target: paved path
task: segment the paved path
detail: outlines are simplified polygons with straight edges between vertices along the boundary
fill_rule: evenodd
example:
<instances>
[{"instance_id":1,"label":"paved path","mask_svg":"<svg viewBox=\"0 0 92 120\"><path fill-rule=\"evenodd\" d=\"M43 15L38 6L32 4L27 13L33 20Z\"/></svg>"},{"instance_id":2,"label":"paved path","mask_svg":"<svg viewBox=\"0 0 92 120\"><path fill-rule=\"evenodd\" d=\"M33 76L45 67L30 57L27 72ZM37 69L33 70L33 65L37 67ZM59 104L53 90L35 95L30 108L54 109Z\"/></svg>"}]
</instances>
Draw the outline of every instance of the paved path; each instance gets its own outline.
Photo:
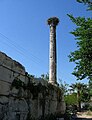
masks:
<instances>
[{"instance_id":1,"label":"paved path","mask_svg":"<svg viewBox=\"0 0 92 120\"><path fill-rule=\"evenodd\" d=\"M92 120L91 118L72 118L74 119L70 119L73 120Z\"/></svg>"},{"instance_id":2,"label":"paved path","mask_svg":"<svg viewBox=\"0 0 92 120\"><path fill-rule=\"evenodd\" d=\"M71 116L71 120L92 120L92 118L78 118L73 116L72 118Z\"/></svg>"}]
</instances>

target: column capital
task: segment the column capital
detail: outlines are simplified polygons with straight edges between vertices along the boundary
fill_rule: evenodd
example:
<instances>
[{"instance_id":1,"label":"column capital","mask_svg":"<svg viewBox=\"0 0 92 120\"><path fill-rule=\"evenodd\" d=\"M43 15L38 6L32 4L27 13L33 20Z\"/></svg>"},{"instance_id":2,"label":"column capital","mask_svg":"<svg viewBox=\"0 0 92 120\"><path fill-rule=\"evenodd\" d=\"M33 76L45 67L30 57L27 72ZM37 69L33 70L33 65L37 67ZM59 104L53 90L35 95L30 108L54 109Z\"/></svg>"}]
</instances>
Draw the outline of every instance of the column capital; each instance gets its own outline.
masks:
<instances>
[{"instance_id":1,"label":"column capital","mask_svg":"<svg viewBox=\"0 0 92 120\"><path fill-rule=\"evenodd\" d=\"M59 19L56 17L52 17L47 20L47 24L51 26L57 26L59 22Z\"/></svg>"}]
</instances>

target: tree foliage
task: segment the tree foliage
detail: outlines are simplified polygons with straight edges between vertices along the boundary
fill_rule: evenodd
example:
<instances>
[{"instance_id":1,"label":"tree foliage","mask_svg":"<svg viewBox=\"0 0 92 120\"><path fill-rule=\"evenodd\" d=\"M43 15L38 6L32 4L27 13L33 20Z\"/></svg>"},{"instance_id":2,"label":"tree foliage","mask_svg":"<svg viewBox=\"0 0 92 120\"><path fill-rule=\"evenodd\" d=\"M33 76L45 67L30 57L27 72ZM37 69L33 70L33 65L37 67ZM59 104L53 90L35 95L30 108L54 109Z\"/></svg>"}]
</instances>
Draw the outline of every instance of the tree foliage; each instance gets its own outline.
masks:
<instances>
[{"instance_id":1,"label":"tree foliage","mask_svg":"<svg viewBox=\"0 0 92 120\"><path fill-rule=\"evenodd\" d=\"M76 66L74 70L73 75L75 75L77 78L78 79L82 80L83 79L87 77L87 78L92 79L92 20L91 18L87 18L87 19L83 17L79 17L75 18L71 15L68 15L72 21L74 23L78 26L77 27L73 32L70 32L75 36L77 41L76 44L77 42L77 47L78 49L73 52L71 52L71 54L69 56L71 62L75 62L76 64Z\"/></svg>"},{"instance_id":2,"label":"tree foliage","mask_svg":"<svg viewBox=\"0 0 92 120\"><path fill-rule=\"evenodd\" d=\"M88 89L86 84L78 82L79 83L71 84L70 87L71 87L73 91L77 93L77 105L79 109L80 112L81 108L81 102L88 102L89 100Z\"/></svg>"},{"instance_id":3,"label":"tree foliage","mask_svg":"<svg viewBox=\"0 0 92 120\"><path fill-rule=\"evenodd\" d=\"M48 82L49 78L49 73L45 73L47 74L41 74L41 78L44 80L47 80Z\"/></svg>"},{"instance_id":4,"label":"tree foliage","mask_svg":"<svg viewBox=\"0 0 92 120\"><path fill-rule=\"evenodd\" d=\"M71 94L67 94L65 97L65 103L68 105L77 105L77 94L75 93Z\"/></svg>"},{"instance_id":5,"label":"tree foliage","mask_svg":"<svg viewBox=\"0 0 92 120\"><path fill-rule=\"evenodd\" d=\"M59 79L59 86L65 96L68 92L69 84L68 85L65 81L63 84L61 79Z\"/></svg>"},{"instance_id":6,"label":"tree foliage","mask_svg":"<svg viewBox=\"0 0 92 120\"><path fill-rule=\"evenodd\" d=\"M89 96L92 97L92 80L90 80L89 83Z\"/></svg>"},{"instance_id":7,"label":"tree foliage","mask_svg":"<svg viewBox=\"0 0 92 120\"><path fill-rule=\"evenodd\" d=\"M92 0L77 0L77 2L86 4L87 6L88 4L88 10L92 10Z\"/></svg>"},{"instance_id":8,"label":"tree foliage","mask_svg":"<svg viewBox=\"0 0 92 120\"><path fill-rule=\"evenodd\" d=\"M73 15L69 15L68 13L69 18L71 19L74 24L76 24L77 28L70 33L73 34L75 37L76 42L77 46L78 49L73 52L71 52L69 56L70 60L70 62L75 62L76 66L74 69L73 74L74 75L76 76L78 80L83 80L81 79L88 78L90 81L92 78L92 18L78 17L74 18L76 17L73 17ZM77 2L86 4L88 5L88 9L92 10L92 0L77 0Z\"/></svg>"}]
</instances>

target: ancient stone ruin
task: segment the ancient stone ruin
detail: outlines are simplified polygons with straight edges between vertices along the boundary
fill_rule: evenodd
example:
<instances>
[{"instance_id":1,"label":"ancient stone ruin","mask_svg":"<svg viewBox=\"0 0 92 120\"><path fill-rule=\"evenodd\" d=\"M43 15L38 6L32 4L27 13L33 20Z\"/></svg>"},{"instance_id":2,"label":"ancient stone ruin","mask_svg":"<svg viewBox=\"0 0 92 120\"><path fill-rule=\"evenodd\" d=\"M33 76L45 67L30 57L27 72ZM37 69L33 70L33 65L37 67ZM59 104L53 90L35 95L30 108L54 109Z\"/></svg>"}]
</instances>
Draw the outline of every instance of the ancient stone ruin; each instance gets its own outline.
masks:
<instances>
[{"instance_id":1,"label":"ancient stone ruin","mask_svg":"<svg viewBox=\"0 0 92 120\"><path fill-rule=\"evenodd\" d=\"M33 118L37 119L42 116L44 117L44 116L52 114L64 114L65 110L65 105L64 101L63 94L62 90L56 85L52 84L49 82L42 79L38 80L26 72L24 67L18 62L9 57L4 53L0 52L0 120L32 120ZM56 81L55 79L51 81ZM52 82L55 83L57 82ZM53 29L52 27L51 29Z\"/></svg>"},{"instance_id":2,"label":"ancient stone ruin","mask_svg":"<svg viewBox=\"0 0 92 120\"><path fill-rule=\"evenodd\" d=\"M58 25L59 21L59 19L55 17L51 18L49 18L47 22L48 22L48 25L50 25L50 49L49 62L49 82L52 84L57 84L57 61L56 56L57 58L56 53L56 26Z\"/></svg>"},{"instance_id":3,"label":"ancient stone ruin","mask_svg":"<svg viewBox=\"0 0 92 120\"><path fill-rule=\"evenodd\" d=\"M60 113L60 114L64 113L65 108L64 103L63 94L60 88L51 84L44 80L35 80L35 78L34 78L27 73L26 72L23 66L19 63L13 60L5 54L1 52L0 53L0 120L27 120L27 117L32 117L37 118L41 116L47 115L53 113L53 114L57 114Z\"/></svg>"}]
</instances>

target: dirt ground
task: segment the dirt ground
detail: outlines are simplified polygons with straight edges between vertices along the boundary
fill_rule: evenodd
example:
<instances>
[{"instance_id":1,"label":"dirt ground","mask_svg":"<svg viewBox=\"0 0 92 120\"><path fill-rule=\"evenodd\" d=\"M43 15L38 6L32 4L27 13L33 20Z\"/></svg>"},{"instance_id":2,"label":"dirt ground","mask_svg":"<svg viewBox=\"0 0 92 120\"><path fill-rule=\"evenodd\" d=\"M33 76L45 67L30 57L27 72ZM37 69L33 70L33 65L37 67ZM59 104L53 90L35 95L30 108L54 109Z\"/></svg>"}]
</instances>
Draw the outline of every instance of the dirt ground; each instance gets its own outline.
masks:
<instances>
[{"instance_id":1,"label":"dirt ground","mask_svg":"<svg viewBox=\"0 0 92 120\"><path fill-rule=\"evenodd\" d=\"M80 118L92 118L92 112L91 111L87 111L85 112L77 112L77 117Z\"/></svg>"}]
</instances>

